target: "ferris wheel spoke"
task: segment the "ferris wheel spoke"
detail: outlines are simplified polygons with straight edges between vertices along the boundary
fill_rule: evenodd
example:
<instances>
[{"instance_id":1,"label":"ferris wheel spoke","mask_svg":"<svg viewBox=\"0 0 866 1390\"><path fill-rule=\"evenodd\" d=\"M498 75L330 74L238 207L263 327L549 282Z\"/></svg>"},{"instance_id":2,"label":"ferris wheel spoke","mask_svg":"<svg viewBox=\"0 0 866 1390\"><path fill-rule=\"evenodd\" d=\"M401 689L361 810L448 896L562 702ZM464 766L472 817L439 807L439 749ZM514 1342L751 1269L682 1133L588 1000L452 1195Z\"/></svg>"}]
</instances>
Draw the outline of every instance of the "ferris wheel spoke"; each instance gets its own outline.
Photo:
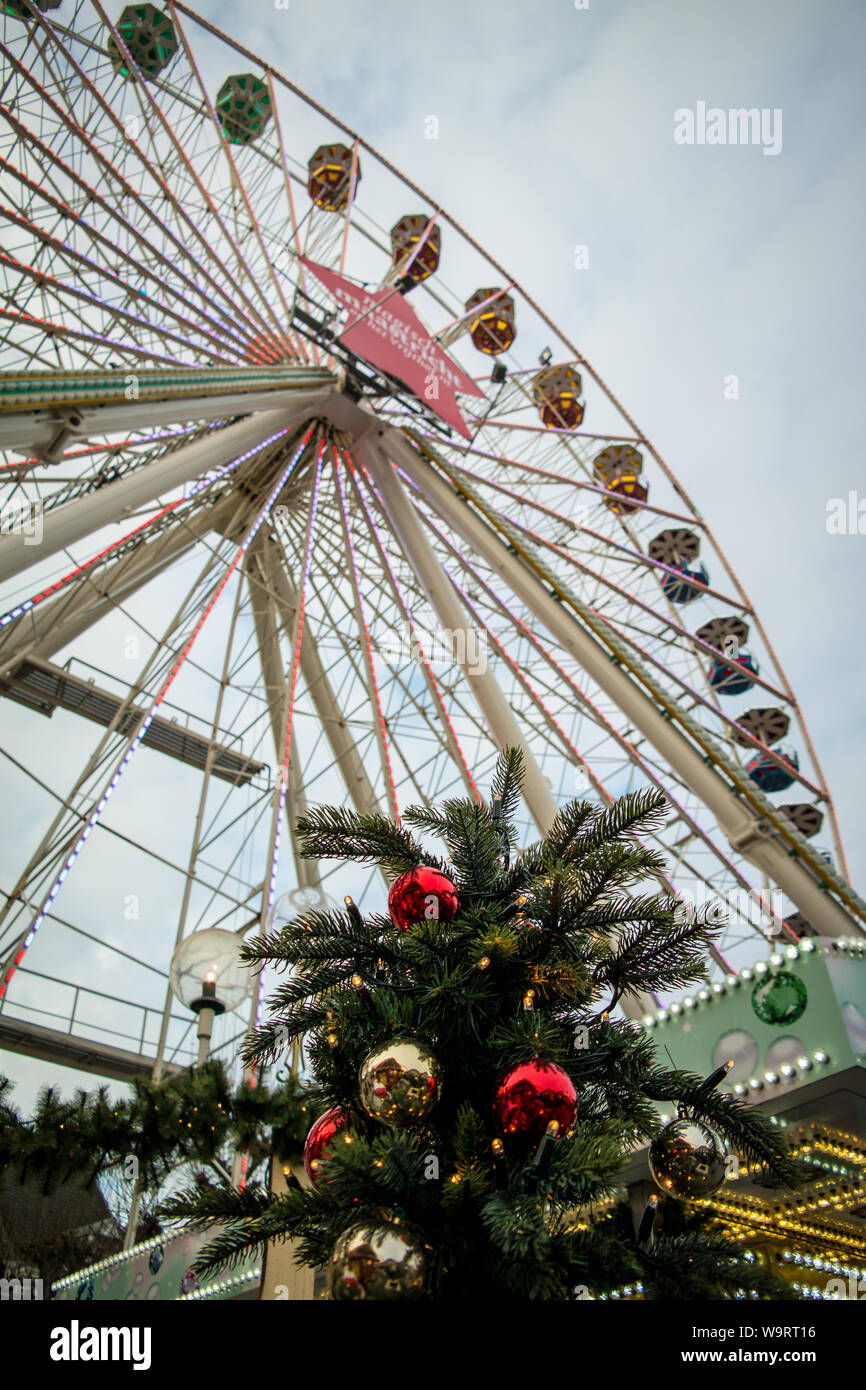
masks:
<instances>
[{"instance_id":1,"label":"ferris wheel spoke","mask_svg":"<svg viewBox=\"0 0 866 1390\"><path fill-rule=\"evenodd\" d=\"M466 788L473 799L480 800L480 795L446 706L440 686L433 672L430 662L425 656L412 614L404 599L392 562L384 547L374 519L371 514L359 483L354 459L347 458L355 499L364 518L378 559L387 578L399 614L418 654L422 673L436 711L441 722L441 728L450 752L462 776Z\"/></svg>"},{"instance_id":2,"label":"ferris wheel spoke","mask_svg":"<svg viewBox=\"0 0 866 1390\"><path fill-rule=\"evenodd\" d=\"M466 618L428 543L412 506L388 458L364 440L359 440L354 454L371 478L400 545L443 629L453 633L467 630ZM557 808L548 783L523 739L515 717L492 674L484 670L474 671L464 657L460 664L466 681L500 747L519 746L524 750L525 766L524 798L540 831L544 834L555 819Z\"/></svg>"},{"instance_id":3,"label":"ferris wheel spoke","mask_svg":"<svg viewBox=\"0 0 866 1390\"><path fill-rule=\"evenodd\" d=\"M581 562L575 555L556 542L548 539L510 515L508 519L510 528L527 536L534 545L555 555L631 606L650 615L663 625L661 634L649 634L638 628L639 635L654 641L660 640L666 645L671 645L675 636L699 652L703 651L712 660L719 658L718 650L670 619L666 613L659 611L622 587ZM669 664L632 636L629 629L634 629L634 624L613 615L605 605L596 598L592 605L597 614L612 624L624 641L628 642L642 659L650 661L667 679L671 679L714 714L724 718L717 701L712 701L695 689L691 681L686 681L674 672ZM761 686L777 699L784 701L787 693L774 687L771 683L756 675L754 683ZM699 666L700 679L705 681L705 671Z\"/></svg>"},{"instance_id":4,"label":"ferris wheel spoke","mask_svg":"<svg viewBox=\"0 0 866 1390\"><path fill-rule=\"evenodd\" d=\"M626 757L639 770L646 781L664 791L679 819L688 827L689 837L702 841L727 871L731 872L741 889L748 889L748 881L735 868L732 862L689 814L684 804L677 800L670 787L670 778L662 776L658 770L642 756L637 746L629 742L592 703L586 693L532 630L517 617L492 586L440 528L428 516L427 521L454 558L478 583L499 611L554 671L559 686L566 685L574 699L588 710L592 719L623 751ZM571 744L573 761L587 767L591 781L605 801L612 799L602 780L591 771L586 760ZM479 621L484 621L464 590L464 601ZM566 737L551 714L545 710L545 717L555 725L560 736ZM492 640L497 642L506 660L512 664L506 650L487 628ZM694 881L701 881L705 876L692 868L691 874ZM672 887L671 880L664 878L665 886Z\"/></svg>"},{"instance_id":5,"label":"ferris wheel spoke","mask_svg":"<svg viewBox=\"0 0 866 1390\"><path fill-rule=\"evenodd\" d=\"M87 229L93 242L111 250L126 274L61 241L59 237L33 221L4 208L0 212L4 221L24 232L36 245L36 254L52 258L52 264L65 263L69 274L90 275L119 289L125 298L133 298L139 308L153 309L151 295L129 283L128 268L133 266L137 275L140 263L92 229ZM61 299L64 294L88 303L109 314L118 323L138 324L148 329L153 326L150 320L135 316L117 306L109 307L105 299L75 290L73 282L66 283L48 275L37 265L27 266L5 255L2 262L20 277L26 276L41 290L51 287ZM159 289L170 301L159 306L161 315L184 330L181 335L162 329L164 340L180 342L187 349L193 337L200 336L216 358L231 362L231 355L224 355L226 335L183 315L174 305L180 301L172 286L156 280ZM0 168L4 173L16 175L35 197L60 209L59 200L50 199L44 190L12 168L8 161L0 160ZM56 231L64 225L61 214ZM77 227L83 231L81 221L77 219ZM27 301L17 301L25 308Z\"/></svg>"},{"instance_id":6,"label":"ferris wheel spoke","mask_svg":"<svg viewBox=\"0 0 866 1390\"><path fill-rule=\"evenodd\" d=\"M490 563L502 570L533 613L620 707L716 815L719 824L736 849L785 889L808 918L809 911L843 933L848 911L866 921L866 905L818 859L809 845L775 808L684 712L668 700L661 688L620 646L577 597L561 587L562 602L553 601L548 590L553 578L537 558L523 551L532 568L519 567L500 539L495 540L467 503L458 503L444 481L399 435L389 432L389 449L414 482L422 484L438 514ZM790 856L785 846L797 848L797 857ZM765 821L772 823L772 836L763 827ZM825 890L829 879L834 897ZM519 537L505 526L504 533Z\"/></svg>"},{"instance_id":7,"label":"ferris wheel spoke","mask_svg":"<svg viewBox=\"0 0 866 1390\"><path fill-rule=\"evenodd\" d=\"M546 505L539 500L484 474L462 468L451 460L455 472L463 472L475 483L508 497L511 501L539 512L559 522L568 531L583 540L587 538L600 546L596 556L601 560L607 554L614 556L621 555L622 559L635 567L656 573L659 577L677 574L673 568L632 546L625 546L613 536L593 529L584 521L576 522L568 513ZM740 611L747 612L740 597L734 598L708 584L702 587L702 594ZM544 473L551 482L572 484L579 492L585 485L547 470L542 470L533 466L531 470L534 474ZM459 448L455 451L462 456L475 451ZM500 457L497 461L509 465L513 460ZM669 514L675 520L693 520ZM593 492L605 496L603 490L592 488ZM489 453L485 458L494 459Z\"/></svg>"},{"instance_id":8,"label":"ferris wheel spoke","mask_svg":"<svg viewBox=\"0 0 866 1390\"><path fill-rule=\"evenodd\" d=\"M403 769L403 777L416 797L426 804L428 794L424 788L424 774L436 765L437 751L449 748L441 730L450 726L431 721L428 707L419 701L410 683L397 671L381 682L380 695L396 692L395 717L389 718L380 698L382 717L389 735L389 749L398 757ZM338 641L331 665L343 667L342 682L348 698L350 689L354 691L355 705L342 704L347 727L369 727L369 738L376 744L376 700L371 688L362 651L365 638L358 626L354 603L345 599L345 606L335 613L335 605L344 602L331 583L323 584L311 573L310 585L321 610L319 628ZM353 541L357 554L363 553L365 584L364 600L373 615L393 635L395 591L379 568L379 555L363 549L364 537L353 529ZM413 718L422 720L436 741L432 752L420 760L401 751L396 740L401 723L400 716L411 709ZM339 517L334 516L330 535L322 539L328 558L345 546L345 536L340 527ZM435 702L440 693L431 672L426 672L428 689ZM399 803L399 791L402 781L395 778L395 798ZM408 603L401 588L401 602ZM387 776L383 782L387 799ZM323 515L323 532L327 518Z\"/></svg>"},{"instance_id":9,"label":"ferris wheel spoke","mask_svg":"<svg viewBox=\"0 0 866 1390\"><path fill-rule=\"evenodd\" d=\"M4 253L0 253L0 265L23 281L30 281L43 292L52 292L60 307L65 300L73 300L80 305L82 314L92 311L106 313L119 330L128 329L132 334L151 331L153 325L149 320L116 305L110 306L98 296L49 274L38 266L20 261ZM69 338L76 337L111 346L118 351L133 356L171 364L181 364L184 358L144 348L132 338L125 340L115 337L87 335L80 329L62 328L57 323L49 325L51 333ZM189 345L189 336L163 327L160 334L161 340L169 350L174 346L186 350ZM23 312L4 311L4 316L13 321L44 323ZM232 358L211 348L211 356L227 364ZM102 278L123 286L122 277L103 274ZM25 302L12 290L12 302L19 303ZM62 259L67 259L62 248L56 247L56 254ZM126 295L137 293L124 286Z\"/></svg>"},{"instance_id":10,"label":"ferris wheel spoke","mask_svg":"<svg viewBox=\"0 0 866 1390\"><path fill-rule=\"evenodd\" d=\"M127 135L122 124L83 71L75 64L67 50L66 56L90 91L103 115L134 150L157 187L172 201L173 210L178 222L183 222L193 234L200 247L220 269L227 282L232 283L248 311L265 325L267 319L271 319L271 331L282 332L279 321L261 288L258 278L253 272L236 239L232 237L217 209L204 182L199 177L170 124L156 101L150 83L138 84L138 100L146 101L150 111L157 120L165 137L169 140L175 155L193 181L204 205L216 220L221 234L230 248L234 259L260 303L258 308L228 272L228 268L218 257L211 241L187 214L182 205L172 197L169 186L133 139ZM106 29L123 52L129 54L122 36L114 29L97 0L93 0L93 5ZM198 75L187 48L187 54L193 74L198 81ZM180 23L176 18L176 25L186 45ZM50 30L50 24L46 21L44 26Z\"/></svg>"},{"instance_id":11,"label":"ferris wheel spoke","mask_svg":"<svg viewBox=\"0 0 866 1390\"><path fill-rule=\"evenodd\" d=\"M197 262L182 239L174 236L169 229L152 211L147 201L141 198L109 161L107 157L83 132L72 126L71 130L77 150L78 142L83 146L83 153L94 159L108 181L109 193L104 198L43 144L42 149L57 162L57 166L81 192L88 203L92 201L105 217L106 226L117 225L126 239L163 263L177 277L179 271L168 254L163 254L122 216L119 199L111 197L118 185L122 195L134 202L144 217L168 243L177 257L192 264L200 279L209 279L201 264ZM226 303L222 332L228 336L235 335L239 314L238 306L216 280L210 282L213 295ZM181 271L181 277L202 301L200 312L210 321L214 306L196 285L194 277ZM28 146L37 143L30 131L5 111L7 120L22 131ZM69 118L60 106L51 102L57 119L68 122ZM129 264L122 247L117 246L114 251L120 265ZM46 91L35 84L46 103L52 101ZM151 322L147 327L156 334L160 333L160 326ZM106 301L103 311L110 312L111 305ZM225 278L230 284L231 278L226 271ZM111 244L106 235L103 244Z\"/></svg>"},{"instance_id":12,"label":"ferris wheel spoke","mask_svg":"<svg viewBox=\"0 0 866 1390\"><path fill-rule=\"evenodd\" d=\"M123 215L120 201L103 195L72 166L61 159L56 149L43 141L6 107L0 107L4 118L16 134L20 148L31 151L41 171L53 172L52 184L56 194L49 194L44 185L3 160L4 170L21 182L37 205L44 203L62 213L64 228L81 235L115 261L119 274L124 269L133 272L136 279L154 285L163 302L186 308L191 323L198 322L205 338L235 343L240 352L246 341L239 330L236 306L216 282L208 283L209 295L199 281L165 251L135 223ZM70 189L75 190L76 198L83 208L91 208L104 219L104 230L100 229L78 209L69 207ZM166 229L154 219L154 224L163 235ZM108 234L108 228L117 228L113 237ZM177 256L180 248L171 246Z\"/></svg>"},{"instance_id":13,"label":"ferris wheel spoke","mask_svg":"<svg viewBox=\"0 0 866 1390\"><path fill-rule=\"evenodd\" d=\"M573 553L554 541L543 536L509 514L509 524L525 535L536 545L556 556L597 584L603 590L608 590L611 595L655 619L663 625L664 641L671 642L675 636L704 649L712 658L718 655L716 651L693 637L692 633L671 620L667 613L656 608L592 567L584 563ZM615 618L606 610L605 602L596 598L593 602L594 609L614 623L625 639L629 640L622 621ZM759 678L755 682L762 684L772 693L783 699L784 695ZM660 662L661 669L666 669Z\"/></svg>"},{"instance_id":14,"label":"ferris wheel spoke","mask_svg":"<svg viewBox=\"0 0 866 1390\"><path fill-rule=\"evenodd\" d=\"M350 520L339 460L334 463L344 529L347 566L351 579L357 625L362 642L362 650L373 712L373 720L380 760L382 774L392 818L398 822L400 817L392 769L387 728L382 708L374 657L371 644Z\"/></svg>"},{"instance_id":15,"label":"ferris wheel spoke","mask_svg":"<svg viewBox=\"0 0 866 1390\"><path fill-rule=\"evenodd\" d=\"M217 221L222 235L231 246L237 262L262 302L276 337L282 340L292 356L303 357L296 340L286 326L291 317L290 309L264 243L258 221L224 133L220 126L179 17L175 11L174 23L181 40L190 70L197 84L201 101L232 174L232 182L241 194L270 284L283 308L285 319L281 322L262 290L260 280L248 263L236 238L232 237L207 189L199 178L176 138L170 124L156 103L151 87L144 83L144 95L161 124L163 131L172 142L178 158L182 159L196 186ZM94 7L125 53L130 55L121 35L110 23L98 0L92 0Z\"/></svg>"}]
</instances>

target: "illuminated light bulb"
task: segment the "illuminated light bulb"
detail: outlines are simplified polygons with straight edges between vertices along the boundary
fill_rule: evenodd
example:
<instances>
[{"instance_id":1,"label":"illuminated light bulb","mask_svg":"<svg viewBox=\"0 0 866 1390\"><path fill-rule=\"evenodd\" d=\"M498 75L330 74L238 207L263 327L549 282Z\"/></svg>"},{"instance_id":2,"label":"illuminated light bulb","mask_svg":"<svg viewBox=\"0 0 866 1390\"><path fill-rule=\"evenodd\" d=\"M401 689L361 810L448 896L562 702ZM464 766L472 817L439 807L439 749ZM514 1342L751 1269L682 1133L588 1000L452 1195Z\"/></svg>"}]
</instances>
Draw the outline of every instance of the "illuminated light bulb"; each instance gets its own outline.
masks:
<instances>
[{"instance_id":1,"label":"illuminated light bulb","mask_svg":"<svg viewBox=\"0 0 866 1390\"><path fill-rule=\"evenodd\" d=\"M332 1048L336 1048L338 1040L336 1033L330 1032L327 1036L328 1045Z\"/></svg>"},{"instance_id":2,"label":"illuminated light bulb","mask_svg":"<svg viewBox=\"0 0 866 1390\"><path fill-rule=\"evenodd\" d=\"M359 989L363 987L363 979L360 974L356 973L351 976L351 983L354 988Z\"/></svg>"},{"instance_id":3,"label":"illuminated light bulb","mask_svg":"<svg viewBox=\"0 0 866 1390\"><path fill-rule=\"evenodd\" d=\"M485 970L490 967L490 956L484 955L478 961L477 965L479 970Z\"/></svg>"},{"instance_id":4,"label":"illuminated light bulb","mask_svg":"<svg viewBox=\"0 0 866 1390\"><path fill-rule=\"evenodd\" d=\"M525 1011L532 1011L534 1004L535 992L533 989L529 989L524 996L523 1001L523 1007Z\"/></svg>"}]
</instances>

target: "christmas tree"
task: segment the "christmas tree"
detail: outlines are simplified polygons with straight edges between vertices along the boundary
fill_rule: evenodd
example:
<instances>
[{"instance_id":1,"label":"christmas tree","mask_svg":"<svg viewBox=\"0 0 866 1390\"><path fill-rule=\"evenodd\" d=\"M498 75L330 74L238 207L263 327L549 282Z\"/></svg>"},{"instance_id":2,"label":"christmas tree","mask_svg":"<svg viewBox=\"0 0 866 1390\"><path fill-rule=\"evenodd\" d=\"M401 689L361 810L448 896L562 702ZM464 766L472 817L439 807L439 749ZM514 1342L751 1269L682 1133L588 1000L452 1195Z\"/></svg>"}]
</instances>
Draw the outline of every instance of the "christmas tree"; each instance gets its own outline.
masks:
<instances>
[{"instance_id":1,"label":"christmas tree","mask_svg":"<svg viewBox=\"0 0 866 1390\"><path fill-rule=\"evenodd\" d=\"M601 1216L618 1191L618 1176L633 1150L651 1140L651 1171L671 1199L708 1197L725 1179L727 1149L766 1166L783 1183L797 1178L780 1132L764 1117L716 1089L725 1067L707 1079L663 1066L644 1030L612 1013L623 997L684 986L705 976L707 943L716 928L672 898L647 891L664 871L664 858L639 838L664 822L666 798L655 790L628 794L604 809L580 800L563 807L545 840L517 854L515 824L522 774L521 754L511 749L499 758L489 804L458 799L406 811L401 824L331 806L310 811L297 827L304 855L378 864L392 880L387 914L364 917L349 897L344 912L307 914L244 947L247 962L288 972L270 1000L270 1019L247 1040L246 1057L264 1066L303 1038L321 1114L308 1135L304 1157L309 1180L276 1197L259 1187L181 1193L166 1206L167 1214L222 1227L198 1261L202 1273L232 1262L253 1244L291 1237L302 1262L327 1269L331 1298L554 1299L602 1295L626 1283L641 1284L649 1297L778 1296L780 1287L739 1249L704 1227L673 1236L655 1231L656 1205L651 1199L636 1232ZM412 831L439 840L448 857L430 853ZM678 1119L663 1123L658 1103L678 1106Z\"/></svg>"}]
</instances>

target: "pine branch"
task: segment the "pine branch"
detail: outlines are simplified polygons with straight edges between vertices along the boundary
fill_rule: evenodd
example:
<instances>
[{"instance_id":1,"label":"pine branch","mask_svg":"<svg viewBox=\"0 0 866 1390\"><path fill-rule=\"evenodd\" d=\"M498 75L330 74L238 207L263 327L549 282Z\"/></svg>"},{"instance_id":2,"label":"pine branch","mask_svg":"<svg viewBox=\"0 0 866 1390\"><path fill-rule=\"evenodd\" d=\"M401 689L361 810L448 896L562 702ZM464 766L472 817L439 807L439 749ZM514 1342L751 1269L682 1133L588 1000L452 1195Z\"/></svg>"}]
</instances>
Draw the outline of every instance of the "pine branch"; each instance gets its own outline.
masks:
<instances>
[{"instance_id":1,"label":"pine branch","mask_svg":"<svg viewBox=\"0 0 866 1390\"><path fill-rule=\"evenodd\" d=\"M520 747L508 747L500 752L491 786L491 804L498 799L502 821L511 823L518 811L522 787L525 775L525 761L523 751Z\"/></svg>"},{"instance_id":2,"label":"pine branch","mask_svg":"<svg viewBox=\"0 0 866 1390\"><path fill-rule=\"evenodd\" d=\"M380 814L360 815L344 807L318 807L310 810L298 820L296 829L302 856L316 858L333 858L375 863L395 874L431 861L409 832Z\"/></svg>"},{"instance_id":3,"label":"pine branch","mask_svg":"<svg viewBox=\"0 0 866 1390\"><path fill-rule=\"evenodd\" d=\"M619 841L639 830L650 832L661 827L667 816L668 800L664 793L655 788L627 794L603 809L596 809L588 803L577 802L561 811L546 841L547 852L552 858L578 861L591 850Z\"/></svg>"},{"instance_id":4,"label":"pine branch","mask_svg":"<svg viewBox=\"0 0 866 1390\"><path fill-rule=\"evenodd\" d=\"M597 968L594 977L596 983L613 987L616 999L624 994L682 987L705 977L706 972L705 945L719 929L709 923L705 914L688 923L678 923L673 913L665 904L665 900L656 900L656 919L651 918L652 900L644 900L640 909L642 915L638 922L622 931L615 945L614 953Z\"/></svg>"}]
</instances>

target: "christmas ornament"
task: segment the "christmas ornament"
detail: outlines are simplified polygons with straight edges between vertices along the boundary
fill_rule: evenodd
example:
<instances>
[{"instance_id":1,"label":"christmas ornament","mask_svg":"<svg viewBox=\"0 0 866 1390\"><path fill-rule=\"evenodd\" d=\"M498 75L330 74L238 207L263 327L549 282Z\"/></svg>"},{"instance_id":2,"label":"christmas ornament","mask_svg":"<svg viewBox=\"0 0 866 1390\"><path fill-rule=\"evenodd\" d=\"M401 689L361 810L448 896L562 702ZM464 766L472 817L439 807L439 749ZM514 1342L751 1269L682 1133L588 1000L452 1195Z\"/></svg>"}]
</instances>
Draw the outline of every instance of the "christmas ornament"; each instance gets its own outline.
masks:
<instances>
[{"instance_id":1,"label":"christmas ornament","mask_svg":"<svg viewBox=\"0 0 866 1390\"><path fill-rule=\"evenodd\" d=\"M342 1107L336 1106L329 1110L315 1121L306 1138L304 1150L304 1165L308 1176L313 1183L317 1180L319 1164L328 1158L331 1145L338 1131L346 1125L348 1117Z\"/></svg>"},{"instance_id":2,"label":"christmas ornament","mask_svg":"<svg viewBox=\"0 0 866 1390\"><path fill-rule=\"evenodd\" d=\"M438 1101L441 1090L441 1069L437 1058L423 1046L410 1039L396 1039L374 1049L362 1063L359 1073L359 1093L362 1106L369 1115L387 1125L396 1127L417 1122L427 1116Z\"/></svg>"},{"instance_id":3,"label":"christmas ornament","mask_svg":"<svg viewBox=\"0 0 866 1390\"><path fill-rule=\"evenodd\" d=\"M164 1260L164 1248L160 1243L151 1250L148 1263L150 1273L155 1276L159 1270Z\"/></svg>"},{"instance_id":4,"label":"christmas ornament","mask_svg":"<svg viewBox=\"0 0 866 1390\"><path fill-rule=\"evenodd\" d=\"M424 1292L424 1256L420 1243L401 1226L390 1224L380 1226L360 1223L348 1229L336 1241L329 1261L327 1274L329 1295L334 1300L385 1300L418 1299Z\"/></svg>"},{"instance_id":5,"label":"christmas ornament","mask_svg":"<svg viewBox=\"0 0 866 1390\"><path fill-rule=\"evenodd\" d=\"M668 1195L681 1199L706 1197L717 1191L724 1181L726 1173L726 1152L724 1141L703 1121L699 1121L681 1111L678 1118L668 1123L650 1145L649 1164L652 1177L660 1189Z\"/></svg>"},{"instance_id":6,"label":"christmas ornament","mask_svg":"<svg viewBox=\"0 0 866 1390\"><path fill-rule=\"evenodd\" d=\"M388 897L388 909L391 917L400 930L407 930L413 923L425 920L437 920L447 925L455 918L458 908L458 896L453 883L447 876L435 869L425 866L419 866L400 875L391 886Z\"/></svg>"},{"instance_id":7,"label":"christmas ornament","mask_svg":"<svg viewBox=\"0 0 866 1390\"><path fill-rule=\"evenodd\" d=\"M561 1133L574 1123L577 1111L577 1095L573 1082L562 1068L550 1062L531 1059L512 1068L501 1077L495 1091L493 1108L503 1132L513 1145L527 1151L535 1149L544 1135L551 1121L557 1122Z\"/></svg>"},{"instance_id":8,"label":"christmas ornament","mask_svg":"<svg viewBox=\"0 0 866 1390\"><path fill-rule=\"evenodd\" d=\"M806 1009L808 998L806 986L798 976L788 971L780 971L759 981L752 992L751 1001L754 1012L761 1021L768 1024L782 1026L791 1024L800 1019Z\"/></svg>"}]
</instances>

